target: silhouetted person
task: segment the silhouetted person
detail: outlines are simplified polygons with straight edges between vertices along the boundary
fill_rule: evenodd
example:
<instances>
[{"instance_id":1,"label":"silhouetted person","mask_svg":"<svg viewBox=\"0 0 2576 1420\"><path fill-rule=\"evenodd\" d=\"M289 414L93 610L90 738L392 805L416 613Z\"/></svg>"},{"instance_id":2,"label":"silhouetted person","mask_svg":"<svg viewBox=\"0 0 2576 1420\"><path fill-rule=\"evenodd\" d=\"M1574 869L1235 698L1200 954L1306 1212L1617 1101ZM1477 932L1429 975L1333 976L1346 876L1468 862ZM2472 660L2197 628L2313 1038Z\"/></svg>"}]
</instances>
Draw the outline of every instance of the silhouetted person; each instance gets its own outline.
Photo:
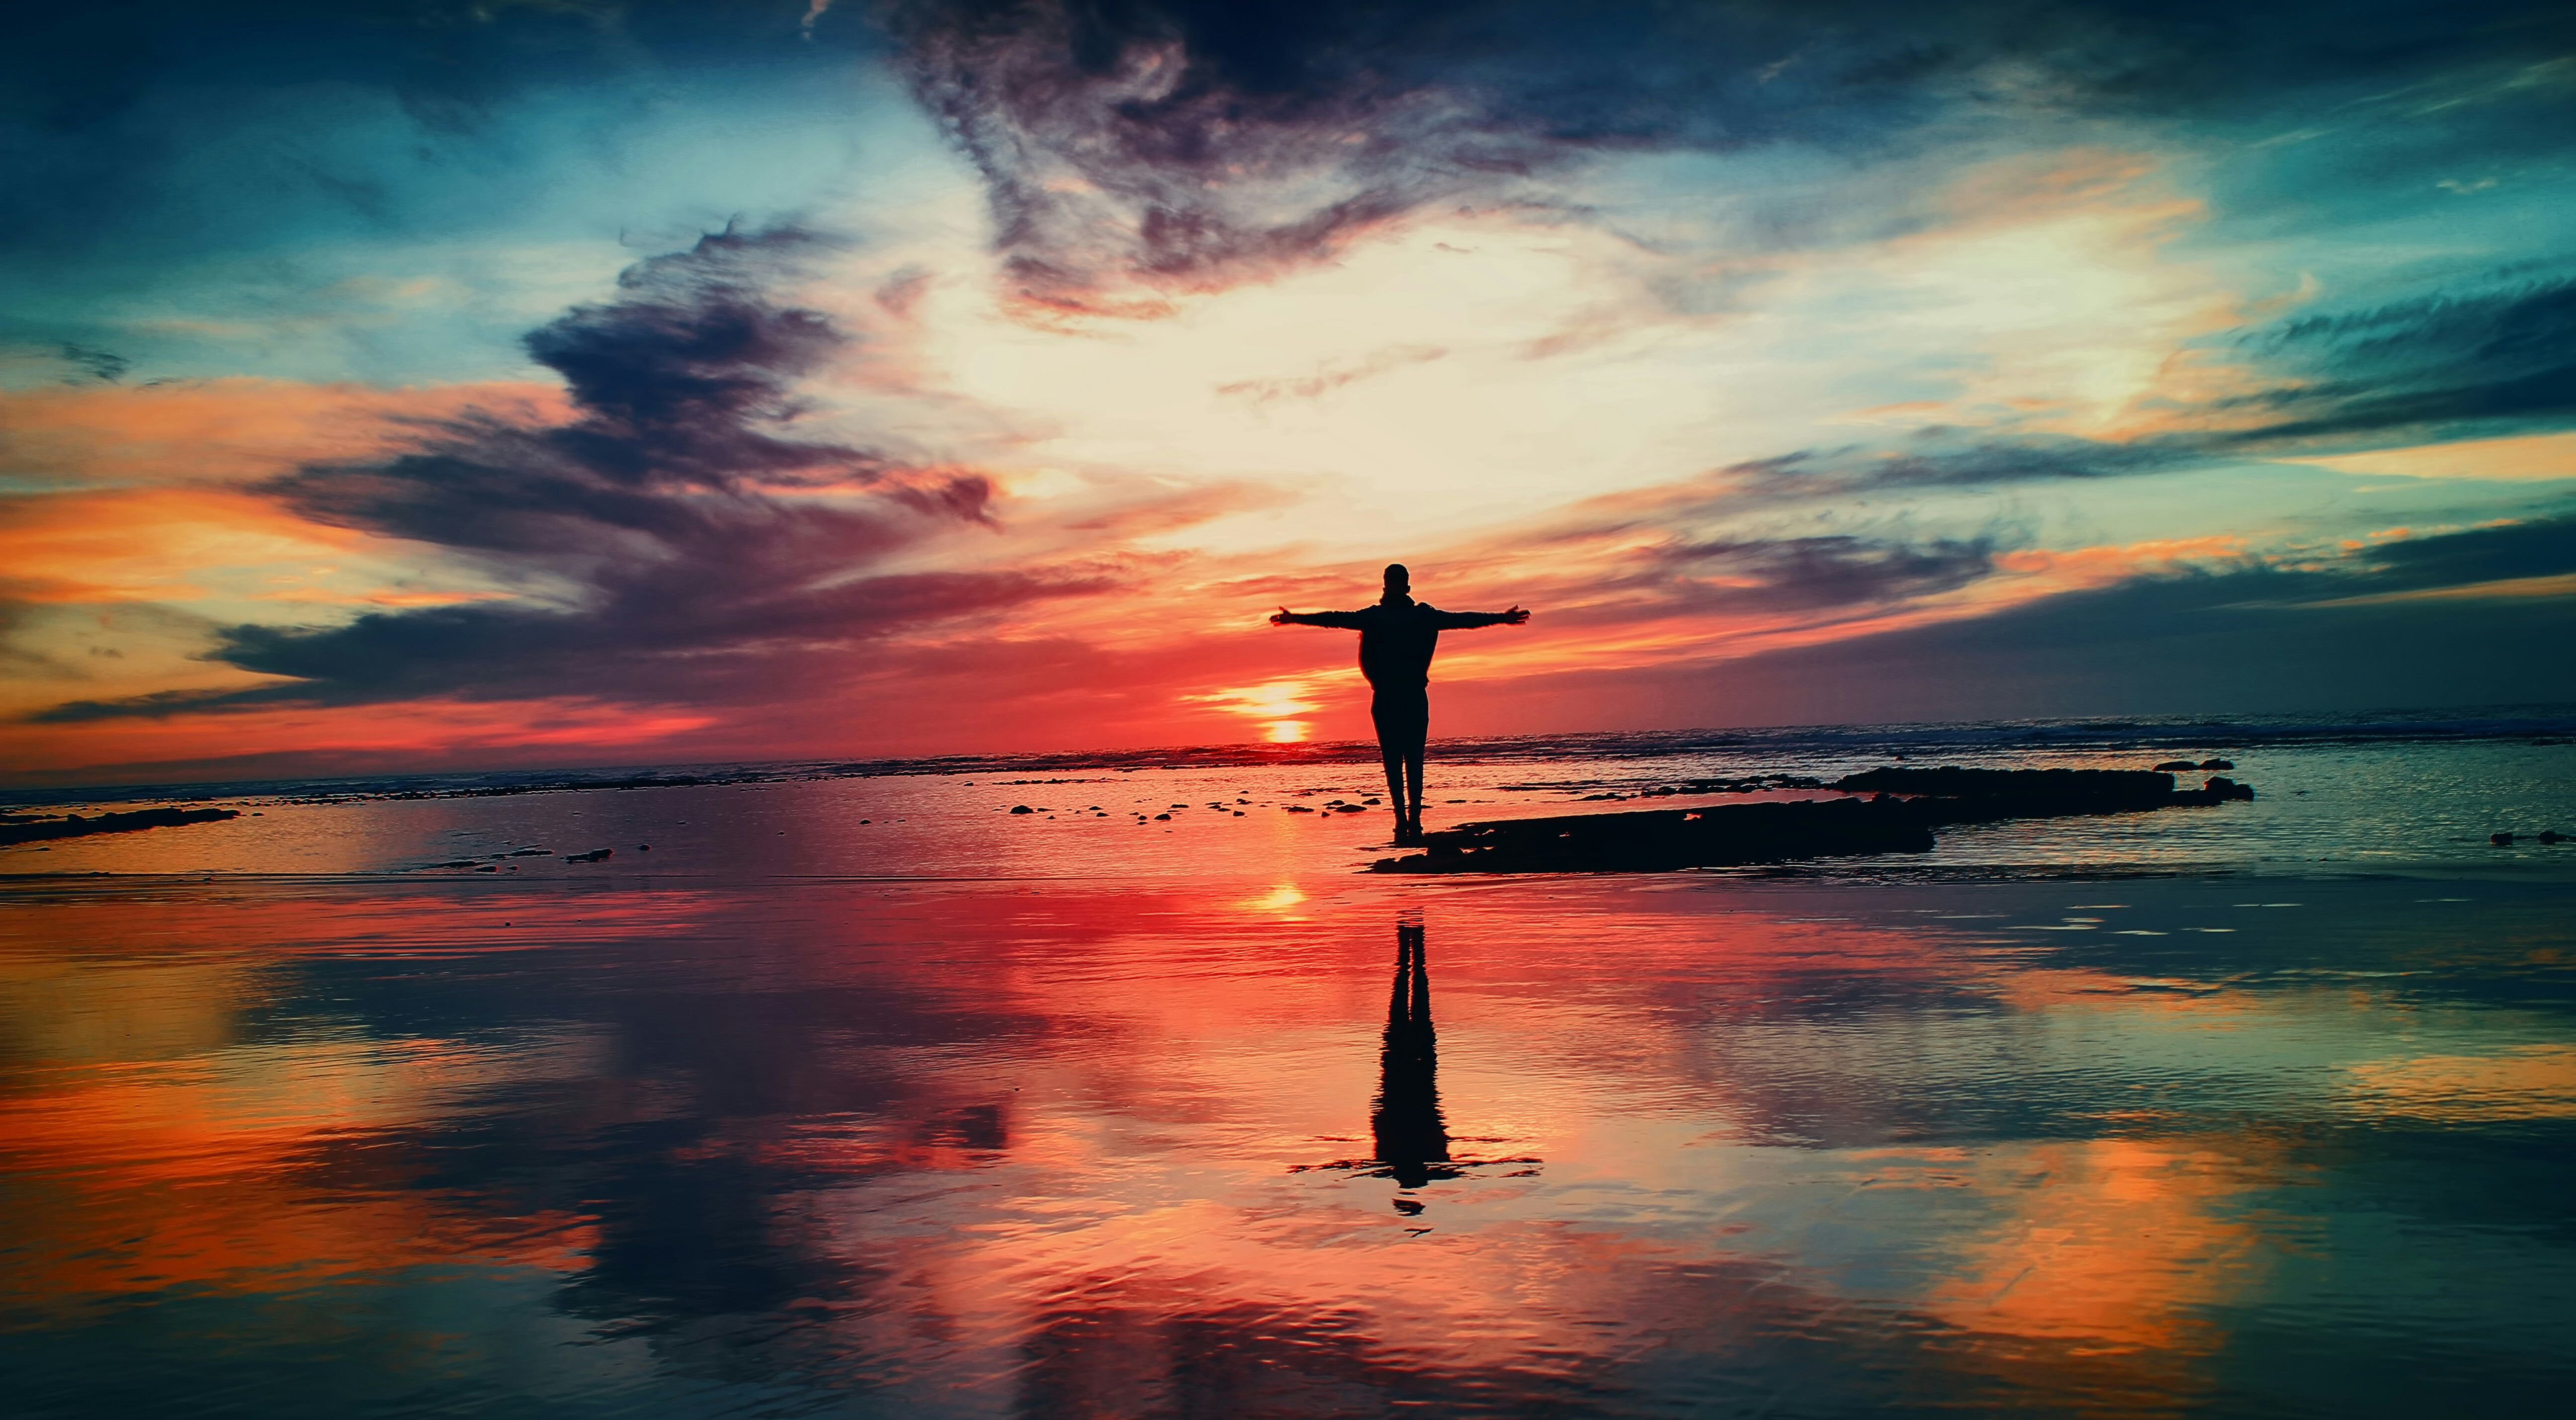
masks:
<instances>
[{"instance_id":1,"label":"silhouetted person","mask_svg":"<svg viewBox=\"0 0 2576 1420\"><path fill-rule=\"evenodd\" d=\"M1427 681L1440 630L1526 623L1530 614L1516 605L1503 613L1445 612L1413 600L1409 592L1409 572L1401 563L1386 567L1384 591L1379 603L1355 612L1293 613L1283 607L1269 619L1273 625L1311 625L1360 630L1359 666L1373 689L1372 710L1397 823L1396 842L1417 841L1422 831L1423 769L1428 722Z\"/></svg>"},{"instance_id":2,"label":"silhouetted person","mask_svg":"<svg viewBox=\"0 0 2576 1420\"><path fill-rule=\"evenodd\" d=\"M1375 1159L1402 1188L1419 1188L1435 1178L1457 1178L1455 1170L1432 1167L1450 1162L1449 1142L1438 1098L1436 1037L1430 1012L1423 926L1400 921L1397 928L1398 958L1381 1056L1381 1084L1371 1115ZM1405 1212L1419 1211L1419 1204L1398 1203Z\"/></svg>"}]
</instances>

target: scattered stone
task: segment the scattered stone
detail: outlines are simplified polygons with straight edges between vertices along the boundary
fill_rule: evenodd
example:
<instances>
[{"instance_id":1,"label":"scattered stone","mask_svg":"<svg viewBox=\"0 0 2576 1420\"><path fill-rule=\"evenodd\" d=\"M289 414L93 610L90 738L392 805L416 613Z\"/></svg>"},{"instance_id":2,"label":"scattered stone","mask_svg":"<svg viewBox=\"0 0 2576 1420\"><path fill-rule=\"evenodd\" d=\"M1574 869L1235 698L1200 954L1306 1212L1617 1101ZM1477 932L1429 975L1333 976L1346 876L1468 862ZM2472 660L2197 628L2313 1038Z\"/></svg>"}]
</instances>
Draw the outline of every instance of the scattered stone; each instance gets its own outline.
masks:
<instances>
[{"instance_id":1,"label":"scattered stone","mask_svg":"<svg viewBox=\"0 0 2576 1420\"><path fill-rule=\"evenodd\" d=\"M2222 758L2212 758L2200 762L2197 768L2204 771L2221 770L2231 770L2236 767L2232 761Z\"/></svg>"},{"instance_id":2,"label":"scattered stone","mask_svg":"<svg viewBox=\"0 0 2576 1420\"><path fill-rule=\"evenodd\" d=\"M436 869L469 868L477 866L479 859L470 859L452 860L429 865Z\"/></svg>"},{"instance_id":3,"label":"scattered stone","mask_svg":"<svg viewBox=\"0 0 2576 1420\"><path fill-rule=\"evenodd\" d=\"M1286 805L1285 811L1291 813L1309 814L1317 811L1313 808L1302 805Z\"/></svg>"},{"instance_id":4,"label":"scattered stone","mask_svg":"<svg viewBox=\"0 0 2576 1420\"><path fill-rule=\"evenodd\" d=\"M1029 805L1018 805L1011 808L1008 812L1014 815L1025 815L1035 812Z\"/></svg>"},{"instance_id":5,"label":"scattered stone","mask_svg":"<svg viewBox=\"0 0 2576 1420\"><path fill-rule=\"evenodd\" d=\"M475 871L482 872L498 872L497 866L488 864L475 867Z\"/></svg>"},{"instance_id":6,"label":"scattered stone","mask_svg":"<svg viewBox=\"0 0 2576 1420\"><path fill-rule=\"evenodd\" d=\"M2517 836L2510 832L2498 832L2490 835L2490 843L2495 846L2509 846L2515 842Z\"/></svg>"},{"instance_id":7,"label":"scattered stone","mask_svg":"<svg viewBox=\"0 0 2576 1420\"><path fill-rule=\"evenodd\" d=\"M2565 841L2568 837L2553 830L2544 830L2536 836L2539 842L2546 845L2553 845Z\"/></svg>"},{"instance_id":8,"label":"scattered stone","mask_svg":"<svg viewBox=\"0 0 2576 1420\"><path fill-rule=\"evenodd\" d=\"M651 845L647 844L639 844L637 851L651 851Z\"/></svg>"},{"instance_id":9,"label":"scattered stone","mask_svg":"<svg viewBox=\"0 0 2576 1420\"><path fill-rule=\"evenodd\" d=\"M564 861L574 863L594 863L604 861L613 856L614 849L603 847L584 854L564 855Z\"/></svg>"},{"instance_id":10,"label":"scattered stone","mask_svg":"<svg viewBox=\"0 0 2576 1420\"><path fill-rule=\"evenodd\" d=\"M1165 812L1153 816L1155 820L1162 821L1167 821L1171 819L1171 813Z\"/></svg>"},{"instance_id":11,"label":"scattered stone","mask_svg":"<svg viewBox=\"0 0 2576 1420\"><path fill-rule=\"evenodd\" d=\"M2153 767L2154 772L2195 772L2201 767L2197 762L2185 759L2162 762Z\"/></svg>"}]
</instances>

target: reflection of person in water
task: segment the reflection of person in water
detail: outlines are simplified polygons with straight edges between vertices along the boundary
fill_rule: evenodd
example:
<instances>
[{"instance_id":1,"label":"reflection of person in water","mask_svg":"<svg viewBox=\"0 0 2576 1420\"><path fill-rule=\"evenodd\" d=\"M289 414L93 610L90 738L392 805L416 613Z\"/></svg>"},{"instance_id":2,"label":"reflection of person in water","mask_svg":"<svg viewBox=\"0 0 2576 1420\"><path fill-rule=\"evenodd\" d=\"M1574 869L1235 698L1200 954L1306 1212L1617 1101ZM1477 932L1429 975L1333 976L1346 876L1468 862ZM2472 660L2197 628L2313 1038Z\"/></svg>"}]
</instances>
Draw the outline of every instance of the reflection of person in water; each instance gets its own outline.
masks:
<instances>
[{"instance_id":1,"label":"reflection of person in water","mask_svg":"<svg viewBox=\"0 0 2576 1420\"><path fill-rule=\"evenodd\" d=\"M1385 569L1384 591L1379 603L1355 612L1292 613L1283 607L1269 619L1273 625L1310 625L1360 630L1359 664L1373 691L1372 711L1397 822L1396 842L1416 841L1422 832L1423 770L1428 723L1427 678L1440 630L1526 623L1531 613L1516 606L1503 613L1446 612L1412 600L1407 567L1394 563Z\"/></svg>"},{"instance_id":2,"label":"reflection of person in water","mask_svg":"<svg viewBox=\"0 0 2576 1420\"><path fill-rule=\"evenodd\" d=\"M1381 1085L1371 1115L1375 1160L1403 1188L1418 1188L1433 1180L1460 1177L1450 1163L1449 1140L1438 1096L1436 1038L1429 1005L1424 929L1419 923L1400 922L1397 928L1398 958L1381 1056ZM1421 1205L1399 1200L1399 1210L1416 1213Z\"/></svg>"}]
</instances>

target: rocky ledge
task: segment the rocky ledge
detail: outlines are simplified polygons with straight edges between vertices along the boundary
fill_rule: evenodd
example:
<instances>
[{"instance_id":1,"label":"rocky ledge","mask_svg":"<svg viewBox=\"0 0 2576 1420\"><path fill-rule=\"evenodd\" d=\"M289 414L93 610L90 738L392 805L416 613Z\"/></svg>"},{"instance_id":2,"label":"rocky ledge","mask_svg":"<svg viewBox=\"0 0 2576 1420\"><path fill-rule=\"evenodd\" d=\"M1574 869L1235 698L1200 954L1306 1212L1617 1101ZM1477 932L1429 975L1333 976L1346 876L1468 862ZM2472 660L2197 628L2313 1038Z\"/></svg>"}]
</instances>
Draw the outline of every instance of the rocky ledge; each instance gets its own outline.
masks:
<instances>
[{"instance_id":1,"label":"rocky ledge","mask_svg":"<svg viewBox=\"0 0 2576 1420\"><path fill-rule=\"evenodd\" d=\"M1826 856L1929 851L1940 826L2015 818L2134 812L2253 799L2252 788L2217 776L2195 789L2178 789L2171 773L2145 771L1937 769L1887 768L1849 776L1826 787L1869 797L1488 821L1426 835L1422 854L1379 860L1373 871L1402 873L1611 871L1640 872L1763 864Z\"/></svg>"},{"instance_id":2,"label":"rocky ledge","mask_svg":"<svg viewBox=\"0 0 2576 1420\"><path fill-rule=\"evenodd\" d=\"M0 822L0 846L232 819L239 816L238 811L226 809L193 809L160 808L125 812L112 812L90 817L71 815L60 818Z\"/></svg>"}]
</instances>

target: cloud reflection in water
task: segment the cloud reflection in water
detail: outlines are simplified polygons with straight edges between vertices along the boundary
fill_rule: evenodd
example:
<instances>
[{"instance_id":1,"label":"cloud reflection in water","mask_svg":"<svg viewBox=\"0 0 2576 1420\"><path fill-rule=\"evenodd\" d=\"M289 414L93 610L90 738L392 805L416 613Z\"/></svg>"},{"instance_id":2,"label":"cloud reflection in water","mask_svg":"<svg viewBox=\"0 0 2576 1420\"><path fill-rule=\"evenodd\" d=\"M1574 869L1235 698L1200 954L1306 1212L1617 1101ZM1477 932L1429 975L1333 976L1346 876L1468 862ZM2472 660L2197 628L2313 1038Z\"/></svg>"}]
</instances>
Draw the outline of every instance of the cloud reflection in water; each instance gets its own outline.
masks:
<instances>
[{"instance_id":1,"label":"cloud reflection in water","mask_svg":"<svg viewBox=\"0 0 2576 1420\"><path fill-rule=\"evenodd\" d=\"M2357 1412L2427 1401L2472 1362L2499 1396L2563 1376L2569 1246L2557 1184L2569 1113L2540 1106L2575 1031L2528 983L2564 970L2559 890L2490 893L2474 920L2406 885L2304 888L2300 911L2233 915L2230 887L2148 880L2094 913L2146 931L2233 920L2238 933L2016 938L1987 929L2109 899L2051 882L1886 889L1560 880L1428 890L1341 878L1276 911L1259 881L1096 889L840 882L760 890L303 886L22 891L0 952L0 1182L9 1197L0 1355L46 1407L148 1409L216 1393L283 1415L445 1406L557 1412L845 1407L863 1413L1334 1414L1419 1403L1450 1413L1644 1414L1768 1402L1805 1413L2257 1407L2284 1394L2267 1357L2331 1355ZM2522 974L2428 968L2468 920L2521 955ZM2418 1083L2458 1077L2511 1104L2441 1112ZM1427 941L1444 950L1435 1041ZM2353 1220L2401 1217L2405 1244Z\"/></svg>"}]
</instances>

